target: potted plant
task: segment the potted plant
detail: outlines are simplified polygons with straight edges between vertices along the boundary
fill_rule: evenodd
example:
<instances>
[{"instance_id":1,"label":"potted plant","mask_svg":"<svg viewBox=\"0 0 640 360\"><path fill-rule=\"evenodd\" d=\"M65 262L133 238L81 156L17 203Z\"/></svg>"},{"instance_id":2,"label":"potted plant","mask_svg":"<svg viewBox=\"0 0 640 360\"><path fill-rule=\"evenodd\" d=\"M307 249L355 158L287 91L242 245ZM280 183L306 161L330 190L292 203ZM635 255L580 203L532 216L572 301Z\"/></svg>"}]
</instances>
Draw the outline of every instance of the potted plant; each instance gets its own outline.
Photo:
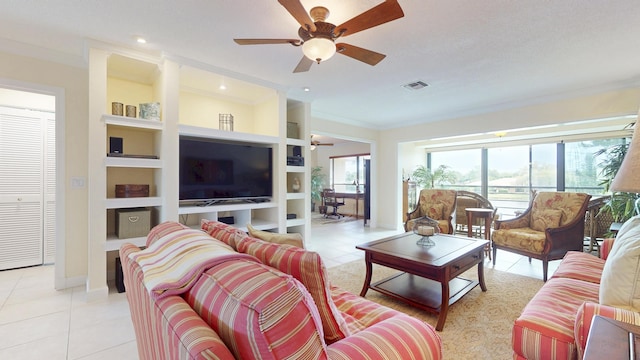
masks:
<instances>
[{"instance_id":1,"label":"potted plant","mask_svg":"<svg viewBox=\"0 0 640 360\"><path fill-rule=\"evenodd\" d=\"M312 212L315 211L315 206L316 202L320 202L322 199L322 193L324 186L325 176L322 172L322 166L317 166L312 168L311 173L311 184L310 188L311 192L311 208Z\"/></svg>"},{"instance_id":2,"label":"potted plant","mask_svg":"<svg viewBox=\"0 0 640 360\"><path fill-rule=\"evenodd\" d=\"M629 147L629 143L623 143L614 145L596 152L594 156L606 155L600 163L601 169L600 173L601 179L600 183L604 188L604 192L609 192L611 183L618 171L626 154ZM613 192L609 201L602 207L601 211L606 211L610 212L615 222L622 223L638 213L638 202L640 199L640 195L635 193L617 192Z\"/></svg>"}]
</instances>

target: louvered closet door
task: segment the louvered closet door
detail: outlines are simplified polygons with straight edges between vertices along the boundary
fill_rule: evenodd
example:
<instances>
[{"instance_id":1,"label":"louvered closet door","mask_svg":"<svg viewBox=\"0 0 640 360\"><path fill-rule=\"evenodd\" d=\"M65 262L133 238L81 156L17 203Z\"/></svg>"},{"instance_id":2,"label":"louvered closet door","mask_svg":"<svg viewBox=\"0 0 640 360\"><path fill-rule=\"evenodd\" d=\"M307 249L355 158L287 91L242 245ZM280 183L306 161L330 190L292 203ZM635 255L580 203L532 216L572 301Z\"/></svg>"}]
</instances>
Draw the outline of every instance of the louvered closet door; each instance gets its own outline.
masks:
<instances>
[{"instance_id":1,"label":"louvered closet door","mask_svg":"<svg viewBox=\"0 0 640 360\"><path fill-rule=\"evenodd\" d=\"M36 111L33 115L28 111L9 108L0 108L0 269L6 269L24 266L43 264L43 142L42 119Z\"/></svg>"}]
</instances>

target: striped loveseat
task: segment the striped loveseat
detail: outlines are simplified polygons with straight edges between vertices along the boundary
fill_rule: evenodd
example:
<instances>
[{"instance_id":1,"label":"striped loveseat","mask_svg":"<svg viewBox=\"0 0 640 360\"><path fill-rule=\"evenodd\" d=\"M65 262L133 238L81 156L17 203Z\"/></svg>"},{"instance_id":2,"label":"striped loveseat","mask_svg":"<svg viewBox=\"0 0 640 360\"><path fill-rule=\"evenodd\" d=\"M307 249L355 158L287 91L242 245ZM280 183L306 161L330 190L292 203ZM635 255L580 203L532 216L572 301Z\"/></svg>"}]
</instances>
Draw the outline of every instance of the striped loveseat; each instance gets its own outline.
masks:
<instances>
[{"instance_id":1,"label":"striped loveseat","mask_svg":"<svg viewBox=\"0 0 640 360\"><path fill-rule=\"evenodd\" d=\"M320 258L317 254L291 245L271 243L254 238L231 226L213 221L202 221L202 231L194 230L174 222L161 223L150 231L144 251L128 243L120 248L124 278L140 359L425 359L442 359L442 342L432 326L410 316L374 303L330 285Z\"/></svg>"},{"instance_id":2,"label":"striped loveseat","mask_svg":"<svg viewBox=\"0 0 640 360\"><path fill-rule=\"evenodd\" d=\"M616 239L605 239L601 249L601 258L583 252L571 251L566 254L555 273L543 286L526 306L520 316L516 319L513 327L512 340L514 359L564 359L573 360L582 358L593 318L598 315L633 324L640 325L640 294L636 289L640 280L640 216L625 222Z\"/></svg>"}]
</instances>

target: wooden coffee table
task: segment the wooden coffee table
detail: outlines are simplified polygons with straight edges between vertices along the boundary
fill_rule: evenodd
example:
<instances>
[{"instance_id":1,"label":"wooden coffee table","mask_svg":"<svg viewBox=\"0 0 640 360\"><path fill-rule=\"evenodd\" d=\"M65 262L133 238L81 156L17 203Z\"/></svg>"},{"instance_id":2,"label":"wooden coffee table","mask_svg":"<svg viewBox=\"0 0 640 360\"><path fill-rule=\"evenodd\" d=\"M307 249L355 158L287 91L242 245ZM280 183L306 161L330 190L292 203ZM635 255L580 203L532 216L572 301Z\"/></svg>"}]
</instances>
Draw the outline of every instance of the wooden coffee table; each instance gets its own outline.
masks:
<instances>
[{"instance_id":1,"label":"wooden coffee table","mask_svg":"<svg viewBox=\"0 0 640 360\"><path fill-rule=\"evenodd\" d=\"M453 235L437 235L430 237L437 245L428 247L415 244L421 237L411 232L356 246L356 248L365 251L366 276L360 295L364 297L370 288L405 302L429 312L439 314L436 330L441 331L445 323L449 306L454 303L479 284L482 291L486 291L483 268L484 250L489 241ZM377 264L402 271L401 273L372 284L372 264ZM478 281L456 277L476 265L478 266Z\"/></svg>"}]
</instances>

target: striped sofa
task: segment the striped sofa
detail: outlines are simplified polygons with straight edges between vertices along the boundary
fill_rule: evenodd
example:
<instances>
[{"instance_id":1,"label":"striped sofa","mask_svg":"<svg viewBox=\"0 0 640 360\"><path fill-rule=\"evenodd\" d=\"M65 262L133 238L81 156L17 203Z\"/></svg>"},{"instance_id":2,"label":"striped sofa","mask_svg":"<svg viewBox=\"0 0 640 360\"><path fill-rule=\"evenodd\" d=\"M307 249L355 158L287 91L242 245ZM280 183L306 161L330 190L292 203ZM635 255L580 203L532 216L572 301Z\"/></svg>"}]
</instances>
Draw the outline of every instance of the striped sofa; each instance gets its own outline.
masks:
<instances>
[{"instance_id":1,"label":"striped sofa","mask_svg":"<svg viewBox=\"0 0 640 360\"><path fill-rule=\"evenodd\" d=\"M400 312L385 307L330 285L320 258L317 254L294 246L271 243L253 238L232 226L212 221L203 221L202 230L193 230L174 222L161 223L150 231L144 251L131 244L124 244L120 250L124 278L140 359L424 359L439 359L443 357L441 339L432 326ZM200 256L205 251L215 254L209 258Z\"/></svg>"},{"instance_id":2,"label":"striped sofa","mask_svg":"<svg viewBox=\"0 0 640 360\"><path fill-rule=\"evenodd\" d=\"M602 246L600 258L587 253L571 251L566 254L555 273L543 286L526 306L521 314L515 321L512 332L513 359L582 359L591 323L595 315L599 315L630 323L640 324L640 313L616 307L600 304L600 285L606 261L614 243L614 239L606 239Z\"/></svg>"}]
</instances>

